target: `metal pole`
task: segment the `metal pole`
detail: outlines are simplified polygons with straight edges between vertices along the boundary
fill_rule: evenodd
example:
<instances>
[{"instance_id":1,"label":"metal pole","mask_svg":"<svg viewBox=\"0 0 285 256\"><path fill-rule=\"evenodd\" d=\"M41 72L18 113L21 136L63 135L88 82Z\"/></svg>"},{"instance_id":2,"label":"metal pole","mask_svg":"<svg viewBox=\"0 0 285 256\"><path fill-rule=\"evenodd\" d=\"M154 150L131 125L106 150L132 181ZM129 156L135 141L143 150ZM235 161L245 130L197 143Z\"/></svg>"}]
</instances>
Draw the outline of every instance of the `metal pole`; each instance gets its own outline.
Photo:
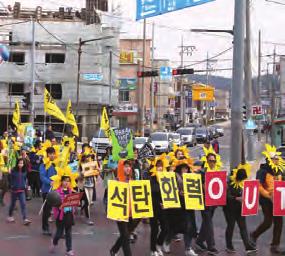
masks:
<instances>
[{"instance_id":1,"label":"metal pole","mask_svg":"<svg viewBox=\"0 0 285 256\"><path fill-rule=\"evenodd\" d=\"M243 84L243 77L244 55L244 43L245 21L245 0L235 0L234 35L234 41L233 64L233 73L232 92L232 96L231 100L232 104L231 113L231 169L237 166L241 161L241 154L242 140L241 136L242 126L242 112Z\"/></svg>"},{"instance_id":2,"label":"metal pole","mask_svg":"<svg viewBox=\"0 0 285 256\"><path fill-rule=\"evenodd\" d=\"M31 110L30 121L33 125L34 124L35 112L34 96L35 86L35 22L33 18L31 18L32 26L32 56L31 67L32 65L31 72L31 89L30 87L31 95Z\"/></svg>"},{"instance_id":3,"label":"metal pole","mask_svg":"<svg viewBox=\"0 0 285 256\"><path fill-rule=\"evenodd\" d=\"M207 55L206 70L206 84L208 87L209 83L209 68L210 70L209 63L209 54L207 51ZM208 125L208 118L209 112L208 114L209 110L209 105L207 101L204 102L205 106L205 114L206 118L205 119L205 124L207 128Z\"/></svg>"},{"instance_id":4,"label":"metal pole","mask_svg":"<svg viewBox=\"0 0 285 256\"><path fill-rule=\"evenodd\" d=\"M275 129L274 125L275 111L275 92L276 88L275 86L276 64L276 46L274 46L273 61L272 81L271 84L271 92L272 96L271 101L271 143L273 146L274 142L274 133Z\"/></svg>"},{"instance_id":5,"label":"metal pole","mask_svg":"<svg viewBox=\"0 0 285 256\"><path fill-rule=\"evenodd\" d=\"M151 77L151 81L150 94L151 94L150 101L151 106L150 127L150 131L153 132L153 122L155 114L154 105L154 79L155 78ZM154 63L154 43L155 29L155 25L153 22L152 27L152 44L151 61L151 65L153 71Z\"/></svg>"},{"instance_id":6,"label":"metal pole","mask_svg":"<svg viewBox=\"0 0 285 256\"><path fill-rule=\"evenodd\" d=\"M184 100L185 94L183 84L183 78L181 75L179 79L180 81L180 99L180 111L182 123L183 126L185 126L185 115ZM180 68L183 68L184 64L184 39L182 34L181 39L181 51L180 56L181 54L181 59Z\"/></svg>"},{"instance_id":7,"label":"metal pole","mask_svg":"<svg viewBox=\"0 0 285 256\"><path fill-rule=\"evenodd\" d=\"M76 113L77 121L79 121L78 113L79 111L79 102L80 92L79 88L80 84L80 71L81 63L81 59L82 49L81 51L82 44L82 40L83 39L79 38L79 42L78 55L78 62L77 79L77 89L76 106Z\"/></svg>"},{"instance_id":8,"label":"metal pole","mask_svg":"<svg viewBox=\"0 0 285 256\"><path fill-rule=\"evenodd\" d=\"M144 128L145 110L145 90L144 86L145 84L145 80L143 76L142 78L141 95L140 94L141 100L141 121L140 119L141 125L141 136L144 136ZM146 19L144 19L143 28L143 65L142 70L144 73L145 69L145 65L146 61L145 57L146 53Z\"/></svg>"},{"instance_id":9,"label":"metal pole","mask_svg":"<svg viewBox=\"0 0 285 256\"><path fill-rule=\"evenodd\" d=\"M112 64L113 60L112 56L113 56L112 50L110 50L109 55L109 106L112 106Z\"/></svg>"},{"instance_id":10,"label":"metal pole","mask_svg":"<svg viewBox=\"0 0 285 256\"><path fill-rule=\"evenodd\" d=\"M257 103L260 104L261 104L261 85L262 87L261 78L261 46L261 32L259 29L259 36L258 53L258 71L257 88ZM258 120L258 141L261 141L261 127L260 120Z\"/></svg>"},{"instance_id":11,"label":"metal pole","mask_svg":"<svg viewBox=\"0 0 285 256\"><path fill-rule=\"evenodd\" d=\"M251 36L250 7L250 0L246 0L246 38L245 43L246 41L245 50L246 50L245 55L245 104L247 108L247 120L253 119L252 118L251 114L252 102L252 81L251 60ZM254 137L253 130L249 130L246 132L247 140L247 160L250 161L254 160Z\"/></svg>"}]
</instances>

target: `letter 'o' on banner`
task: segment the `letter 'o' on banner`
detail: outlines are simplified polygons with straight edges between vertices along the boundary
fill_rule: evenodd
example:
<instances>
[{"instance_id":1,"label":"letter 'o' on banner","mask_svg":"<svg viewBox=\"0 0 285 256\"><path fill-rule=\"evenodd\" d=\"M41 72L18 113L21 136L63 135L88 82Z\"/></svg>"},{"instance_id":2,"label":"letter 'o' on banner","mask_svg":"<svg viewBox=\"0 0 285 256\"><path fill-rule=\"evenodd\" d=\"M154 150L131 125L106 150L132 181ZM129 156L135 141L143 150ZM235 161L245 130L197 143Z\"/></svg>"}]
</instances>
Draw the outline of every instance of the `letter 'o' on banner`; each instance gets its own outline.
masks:
<instances>
[{"instance_id":1,"label":"letter 'o' on banner","mask_svg":"<svg viewBox=\"0 0 285 256\"><path fill-rule=\"evenodd\" d=\"M226 201L227 183L227 172L225 171L220 171L216 172L207 172L205 175L205 185L206 189L205 196L205 202L206 206L221 206L226 205Z\"/></svg>"},{"instance_id":2,"label":"letter 'o' on banner","mask_svg":"<svg viewBox=\"0 0 285 256\"><path fill-rule=\"evenodd\" d=\"M276 181L274 182L273 201L273 216L285 216L285 181Z\"/></svg>"},{"instance_id":3,"label":"letter 'o' on banner","mask_svg":"<svg viewBox=\"0 0 285 256\"><path fill-rule=\"evenodd\" d=\"M245 182L244 180L244 185L242 199L242 216L258 215L259 201L259 181L257 180L246 180Z\"/></svg>"}]
</instances>

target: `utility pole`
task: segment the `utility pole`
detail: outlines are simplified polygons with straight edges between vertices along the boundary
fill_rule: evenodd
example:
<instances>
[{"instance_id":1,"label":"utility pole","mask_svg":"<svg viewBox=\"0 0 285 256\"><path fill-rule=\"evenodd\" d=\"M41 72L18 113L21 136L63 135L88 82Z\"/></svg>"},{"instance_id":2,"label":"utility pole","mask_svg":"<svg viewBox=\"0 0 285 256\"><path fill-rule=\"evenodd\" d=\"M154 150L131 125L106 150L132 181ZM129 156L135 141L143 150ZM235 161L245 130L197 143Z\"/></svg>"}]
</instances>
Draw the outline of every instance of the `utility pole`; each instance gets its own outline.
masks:
<instances>
[{"instance_id":1,"label":"utility pole","mask_svg":"<svg viewBox=\"0 0 285 256\"><path fill-rule=\"evenodd\" d=\"M80 85L80 72L81 64L82 44L82 40L83 39L79 38L78 56L78 62L77 79L77 89L76 106L76 114L77 122L79 122L79 114L78 116L79 111L79 107Z\"/></svg>"},{"instance_id":2,"label":"utility pole","mask_svg":"<svg viewBox=\"0 0 285 256\"><path fill-rule=\"evenodd\" d=\"M206 84L208 87L209 83L209 71L210 67L209 62L209 53L207 52L206 70ZM207 128L208 125L208 105L209 105L207 101L205 101L205 124Z\"/></svg>"},{"instance_id":3,"label":"utility pole","mask_svg":"<svg viewBox=\"0 0 285 256\"><path fill-rule=\"evenodd\" d=\"M112 67L113 57L112 59L113 55L112 50L110 50L109 55L109 106L112 106Z\"/></svg>"},{"instance_id":4,"label":"utility pole","mask_svg":"<svg viewBox=\"0 0 285 256\"><path fill-rule=\"evenodd\" d=\"M253 119L252 118L251 114L252 102L252 81L251 60L251 27L250 6L250 0L246 0L246 40L245 51L246 49L245 56L245 103L247 111L247 120ZM248 130L246 131L247 141L247 160L250 161L254 160L254 137L253 130Z\"/></svg>"},{"instance_id":5,"label":"utility pole","mask_svg":"<svg viewBox=\"0 0 285 256\"><path fill-rule=\"evenodd\" d=\"M150 95L151 112L150 119L150 128L151 134L153 131L153 123L155 114L154 107L154 79L155 78L151 77ZM153 22L152 27L152 41L151 58L151 67L153 71L154 65L154 49L155 51L154 44L155 28L155 24Z\"/></svg>"},{"instance_id":6,"label":"utility pole","mask_svg":"<svg viewBox=\"0 0 285 256\"><path fill-rule=\"evenodd\" d=\"M261 102L261 85L262 87L261 78L261 54L262 56L261 49L261 30L259 30L258 45L258 71L257 88L257 102L260 106ZM258 141L261 141L261 127L260 120L258 120Z\"/></svg>"},{"instance_id":7,"label":"utility pole","mask_svg":"<svg viewBox=\"0 0 285 256\"><path fill-rule=\"evenodd\" d=\"M32 57L31 66L31 85L30 89L31 95L30 93L31 108L30 121L33 125L34 124L35 114L34 94L35 88L35 22L34 18L31 18L32 26L32 52L31 59Z\"/></svg>"},{"instance_id":8,"label":"utility pole","mask_svg":"<svg viewBox=\"0 0 285 256\"><path fill-rule=\"evenodd\" d=\"M241 162L242 140L242 115L241 110L242 112L243 87L244 87L243 80L244 53L244 43L245 21L245 0L235 0L235 6L234 29L234 41L233 64L233 74L231 106L232 106L231 111L231 169L238 166Z\"/></svg>"},{"instance_id":9,"label":"utility pole","mask_svg":"<svg viewBox=\"0 0 285 256\"><path fill-rule=\"evenodd\" d=\"M275 128L274 124L275 112L276 105L275 98L275 92L276 88L275 84L276 68L276 46L274 46L273 61L272 81L271 84L271 96L272 94L271 101L271 143L273 146L274 142L274 138Z\"/></svg>"},{"instance_id":10,"label":"utility pole","mask_svg":"<svg viewBox=\"0 0 285 256\"><path fill-rule=\"evenodd\" d=\"M145 79L146 78L142 77L141 90L141 94L139 95L141 104L140 115L141 132L141 136L144 136L144 130L145 112ZM143 26L143 55L142 68L142 72L146 71L145 70L145 66L146 60L145 61L146 49L146 19L144 19Z\"/></svg>"},{"instance_id":11,"label":"utility pole","mask_svg":"<svg viewBox=\"0 0 285 256\"><path fill-rule=\"evenodd\" d=\"M185 93L183 83L183 78L182 76L179 78L180 82L180 111L181 117L180 117L182 121L183 126L185 126ZM184 39L182 34L181 39L181 51L180 53L181 57L180 68L183 68L184 66Z\"/></svg>"}]
</instances>

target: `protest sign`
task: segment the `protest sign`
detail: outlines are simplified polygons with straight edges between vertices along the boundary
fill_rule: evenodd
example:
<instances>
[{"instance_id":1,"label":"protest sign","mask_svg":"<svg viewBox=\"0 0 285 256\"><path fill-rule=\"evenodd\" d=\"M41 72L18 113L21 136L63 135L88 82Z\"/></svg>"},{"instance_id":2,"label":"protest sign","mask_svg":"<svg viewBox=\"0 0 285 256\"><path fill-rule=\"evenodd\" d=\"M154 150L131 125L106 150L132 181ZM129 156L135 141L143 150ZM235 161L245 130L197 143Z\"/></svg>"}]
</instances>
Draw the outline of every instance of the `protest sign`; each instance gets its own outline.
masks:
<instances>
[{"instance_id":1,"label":"protest sign","mask_svg":"<svg viewBox=\"0 0 285 256\"><path fill-rule=\"evenodd\" d=\"M146 142L140 150L139 150L138 154L138 158L141 159L149 159L155 157L155 153L153 148L152 148L151 144L147 142L147 144Z\"/></svg>"},{"instance_id":2,"label":"protest sign","mask_svg":"<svg viewBox=\"0 0 285 256\"><path fill-rule=\"evenodd\" d=\"M219 171L215 172L206 172L205 177L205 202L206 206L221 206L226 205L227 181L226 183L227 176L227 172L225 171Z\"/></svg>"},{"instance_id":3,"label":"protest sign","mask_svg":"<svg viewBox=\"0 0 285 256\"><path fill-rule=\"evenodd\" d=\"M112 219L118 221L123 221L128 222L130 210L130 203L129 188L129 184L127 183L117 181L113 180L109 180L108 183L108 199L107 214L107 218Z\"/></svg>"},{"instance_id":4,"label":"protest sign","mask_svg":"<svg viewBox=\"0 0 285 256\"><path fill-rule=\"evenodd\" d=\"M98 165L96 161L92 161L92 162L85 163L81 165L82 167L82 173L84 176L85 177L95 176L99 175L99 169Z\"/></svg>"},{"instance_id":5,"label":"protest sign","mask_svg":"<svg viewBox=\"0 0 285 256\"><path fill-rule=\"evenodd\" d=\"M273 216L285 216L285 181L274 181L273 201Z\"/></svg>"},{"instance_id":6,"label":"protest sign","mask_svg":"<svg viewBox=\"0 0 285 256\"><path fill-rule=\"evenodd\" d=\"M132 132L130 128L126 128L122 129L115 129L111 130L112 146L112 155L114 160L117 161L121 159L132 159L134 155L133 150L133 139Z\"/></svg>"},{"instance_id":7,"label":"protest sign","mask_svg":"<svg viewBox=\"0 0 285 256\"><path fill-rule=\"evenodd\" d=\"M257 180L247 180L245 181L244 182L244 186L242 198L242 216L258 215L259 199L259 181Z\"/></svg>"},{"instance_id":8,"label":"protest sign","mask_svg":"<svg viewBox=\"0 0 285 256\"><path fill-rule=\"evenodd\" d=\"M181 207L180 203L178 187L177 185L175 173L173 172L158 172L158 177L160 188L161 195L163 204L163 208L167 209L170 208L179 208Z\"/></svg>"},{"instance_id":9,"label":"protest sign","mask_svg":"<svg viewBox=\"0 0 285 256\"><path fill-rule=\"evenodd\" d=\"M60 208L69 207L77 207L80 203L81 197L83 196L83 192L81 193L75 193L66 195L60 207Z\"/></svg>"},{"instance_id":10,"label":"protest sign","mask_svg":"<svg viewBox=\"0 0 285 256\"><path fill-rule=\"evenodd\" d=\"M187 210L204 210L204 198L203 194L202 181L201 174L190 173L187 173L183 174L183 188L184 192L185 206Z\"/></svg>"},{"instance_id":11,"label":"protest sign","mask_svg":"<svg viewBox=\"0 0 285 256\"><path fill-rule=\"evenodd\" d=\"M152 200L150 182L149 180L142 180L140 181L131 181L129 182L130 188L131 202L132 214L132 218L136 219L137 218L152 218L153 216L153 211Z\"/></svg>"}]
</instances>

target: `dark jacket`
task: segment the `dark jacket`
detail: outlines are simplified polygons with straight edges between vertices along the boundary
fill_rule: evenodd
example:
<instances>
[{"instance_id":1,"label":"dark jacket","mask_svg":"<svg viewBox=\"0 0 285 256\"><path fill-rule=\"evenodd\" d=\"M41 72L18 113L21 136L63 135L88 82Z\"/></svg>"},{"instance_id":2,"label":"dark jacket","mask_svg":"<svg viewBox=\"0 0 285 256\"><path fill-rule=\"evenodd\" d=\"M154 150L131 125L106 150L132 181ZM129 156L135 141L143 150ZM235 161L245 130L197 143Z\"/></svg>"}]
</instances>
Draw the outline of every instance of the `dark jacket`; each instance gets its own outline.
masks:
<instances>
[{"instance_id":1,"label":"dark jacket","mask_svg":"<svg viewBox=\"0 0 285 256\"><path fill-rule=\"evenodd\" d=\"M46 130L45 135L46 140L53 140L51 139L55 138L53 131Z\"/></svg>"},{"instance_id":2,"label":"dark jacket","mask_svg":"<svg viewBox=\"0 0 285 256\"><path fill-rule=\"evenodd\" d=\"M40 167L40 166L42 163L42 156L37 155L36 152L30 152L29 155L31 166L32 170L35 171L39 171Z\"/></svg>"},{"instance_id":3,"label":"dark jacket","mask_svg":"<svg viewBox=\"0 0 285 256\"><path fill-rule=\"evenodd\" d=\"M150 181L151 189L152 199L154 214L161 210L162 199L161 196L160 187L156 176L151 176L149 177Z\"/></svg>"},{"instance_id":4,"label":"dark jacket","mask_svg":"<svg viewBox=\"0 0 285 256\"><path fill-rule=\"evenodd\" d=\"M18 167L14 167L11 172L10 175L10 186L12 191L24 191L26 187L27 176L27 172L25 167L24 166L22 170L17 169L19 168Z\"/></svg>"}]
</instances>

